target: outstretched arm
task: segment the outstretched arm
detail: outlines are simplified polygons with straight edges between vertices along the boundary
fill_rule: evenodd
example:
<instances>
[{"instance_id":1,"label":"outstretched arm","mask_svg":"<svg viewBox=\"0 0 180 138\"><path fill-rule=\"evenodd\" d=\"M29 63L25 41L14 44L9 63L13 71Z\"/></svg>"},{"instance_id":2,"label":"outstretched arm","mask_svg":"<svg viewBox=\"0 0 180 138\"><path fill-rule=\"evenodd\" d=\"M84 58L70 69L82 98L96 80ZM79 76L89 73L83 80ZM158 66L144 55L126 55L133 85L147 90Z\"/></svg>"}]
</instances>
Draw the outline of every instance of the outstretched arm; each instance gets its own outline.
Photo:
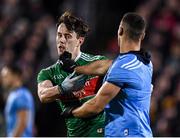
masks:
<instances>
[{"instance_id":1,"label":"outstretched arm","mask_svg":"<svg viewBox=\"0 0 180 138\"><path fill-rule=\"evenodd\" d=\"M121 88L111 83L107 82L105 82L99 90L96 96L85 103L80 107L75 109L75 110L72 111L73 116L80 118L86 118L97 114L101 112L110 101L119 93L120 89Z\"/></svg>"},{"instance_id":2,"label":"outstretched arm","mask_svg":"<svg viewBox=\"0 0 180 138\"><path fill-rule=\"evenodd\" d=\"M75 70L76 72L80 74L93 75L101 76L105 75L107 71L111 65L112 64L112 60L98 60L96 61L95 61L87 65L81 66L76 67Z\"/></svg>"}]
</instances>

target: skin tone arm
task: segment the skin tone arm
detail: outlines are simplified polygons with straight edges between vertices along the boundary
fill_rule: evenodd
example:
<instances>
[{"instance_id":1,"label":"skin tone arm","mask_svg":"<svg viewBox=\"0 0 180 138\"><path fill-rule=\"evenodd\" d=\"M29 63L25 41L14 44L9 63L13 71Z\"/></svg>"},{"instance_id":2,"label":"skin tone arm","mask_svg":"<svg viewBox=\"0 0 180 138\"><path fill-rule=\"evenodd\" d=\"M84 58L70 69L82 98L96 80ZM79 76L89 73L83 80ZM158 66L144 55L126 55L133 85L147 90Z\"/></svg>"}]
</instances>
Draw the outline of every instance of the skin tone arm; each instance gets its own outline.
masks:
<instances>
[{"instance_id":1,"label":"skin tone arm","mask_svg":"<svg viewBox=\"0 0 180 138\"><path fill-rule=\"evenodd\" d=\"M22 110L21 110L17 112L17 122L16 126L14 130L13 137L21 137L24 130L26 128L28 115L28 110L24 110L26 109Z\"/></svg>"},{"instance_id":2,"label":"skin tone arm","mask_svg":"<svg viewBox=\"0 0 180 138\"><path fill-rule=\"evenodd\" d=\"M83 104L81 107L77 108L74 110L72 112L75 117L82 118L86 118L97 114L101 112L110 101L120 92L120 87L117 86L111 83L107 82L105 82L99 90L96 96Z\"/></svg>"},{"instance_id":3,"label":"skin tone arm","mask_svg":"<svg viewBox=\"0 0 180 138\"><path fill-rule=\"evenodd\" d=\"M75 70L76 72L80 74L93 75L101 76L105 75L107 71L112 64L112 60L97 60L99 61L95 61L87 65L81 66L76 67Z\"/></svg>"},{"instance_id":4,"label":"skin tone arm","mask_svg":"<svg viewBox=\"0 0 180 138\"><path fill-rule=\"evenodd\" d=\"M90 64L84 66L76 67L75 70L77 73L91 75L99 75L97 76L103 75L101 76L105 75L105 74L111 65L112 64L112 60L98 60L100 61L96 61ZM45 103L53 101L58 98L59 98L60 95L58 86L53 86L50 80L46 80L38 84L38 94L39 98L42 103Z\"/></svg>"},{"instance_id":5,"label":"skin tone arm","mask_svg":"<svg viewBox=\"0 0 180 138\"><path fill-rule=\"evenodd\" d=\"M44 103L51 102L58 98L60 95L59 89L58 86L53 86L52 82L50 80L46 80L38 84L38 95L41 102Z\"/></svg>"}]
</instances>

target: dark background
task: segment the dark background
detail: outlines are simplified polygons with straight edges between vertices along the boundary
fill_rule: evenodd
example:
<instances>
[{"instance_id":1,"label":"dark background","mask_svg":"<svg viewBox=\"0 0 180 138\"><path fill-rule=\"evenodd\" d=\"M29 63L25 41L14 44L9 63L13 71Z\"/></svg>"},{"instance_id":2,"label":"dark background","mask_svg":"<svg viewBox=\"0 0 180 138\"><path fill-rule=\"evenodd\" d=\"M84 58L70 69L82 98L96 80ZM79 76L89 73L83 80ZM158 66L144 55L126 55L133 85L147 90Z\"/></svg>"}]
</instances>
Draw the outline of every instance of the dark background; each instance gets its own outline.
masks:
<instances>
[{"instance_id":1,"label":"dark background","mask_svg":"<svg viewBox=\"0 0 180 138\"><path fill-rule=\"evenodd\" d=\"M180 136L180 123L179 118L180 110L179 106L180 100L180 79L179 75L180 41L180 0L120 0L122 1L114 0L0 0L0 68L2 68L4 64L17 64L22 68L26 86L31 90L34 97L36 107L36 111L34 131L34 136L66 136L66 129L63 118L60 115L60 109L58 109L56 103L41 104L37 96L37 87L36 78L39 71L57 61L57 56L55 40L56 30L56 23L58 18L64 11L69 10L79 17L83 18L89 25L91 29L90 33L82 47L82 51L94 54L99 54L108 56L110 58L116 57L119 52L117 44L117 32L121 18L127 12L137 12L145 18L148 24L145 39L143 42L143 47L151 52L152 56L152 61L154 66L153 83L154 87L152 96L151 111L151 125L154 136ZM7 94L1 88L0 93L0 136L5 136L4 109L5 101Z\"/></svg>"}]
</instances>

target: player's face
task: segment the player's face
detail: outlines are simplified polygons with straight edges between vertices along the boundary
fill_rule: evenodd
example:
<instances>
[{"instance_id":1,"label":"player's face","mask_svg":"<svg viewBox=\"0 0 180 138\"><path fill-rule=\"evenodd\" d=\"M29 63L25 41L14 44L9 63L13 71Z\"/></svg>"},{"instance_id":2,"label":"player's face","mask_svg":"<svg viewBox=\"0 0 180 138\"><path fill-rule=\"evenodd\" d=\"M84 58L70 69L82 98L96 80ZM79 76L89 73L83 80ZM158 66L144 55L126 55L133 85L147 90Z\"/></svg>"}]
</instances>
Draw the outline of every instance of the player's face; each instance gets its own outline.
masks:
<instances>
[{"instance_id":1,"label":"player's face","mask_svg":"<svg viewBox=\"0 0 180 138\"><path fill-rule=\"evenodd\" d=\"M77 34L73 31L69 31L66 27L64 23L62 23L58 26L56 40L57 45L58 55L61 55L64 51L68 51L68 52L72 53L72 57L74 53L76 53L80 51L79 45L80 47L81 43L81 37L77 37Z\"/></svg>"},{"instance_id":2,"label":"player's face","mask_svg":"<svg viewBox=\"0 0 180 138\"><path fill-rule=\"evenodd\" d=\"M10 89L13 83L13 81L14 77L13 79L14 76L9 69L5 67L5 68L2 69L1 74L1 81L3 88L9 89L9 87Z\"/></svg>"}]
</instances>

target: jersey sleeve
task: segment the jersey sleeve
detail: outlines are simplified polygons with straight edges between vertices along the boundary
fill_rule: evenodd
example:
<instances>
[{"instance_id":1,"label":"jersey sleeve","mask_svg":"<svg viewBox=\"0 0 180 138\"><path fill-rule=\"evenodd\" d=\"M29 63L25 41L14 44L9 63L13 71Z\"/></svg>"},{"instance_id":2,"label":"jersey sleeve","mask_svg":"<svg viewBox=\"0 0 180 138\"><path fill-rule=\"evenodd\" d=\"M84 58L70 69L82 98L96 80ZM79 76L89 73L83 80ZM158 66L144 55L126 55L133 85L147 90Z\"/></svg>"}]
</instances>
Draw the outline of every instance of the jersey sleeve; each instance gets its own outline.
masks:
<instances>
[{"instance_id":1,"label":"jersey sleeve","mask_svg":"<svg viewBox=\"0 0 180 138\"><path fill-rule=\"evenodd\" d=\"M50 80L51 79L49 73L49 71L45 69L44 69L40 71L37 77L37 82L39 83L46 80Z\"/></svg>"},{"instance_id":2,"label":"jersey sleeve","mask_svg":"<svg viewBox=\"0 0 180 138\"><path fill-rule=\"evenodd\" d=\"M95 61L98 60L105 60L109 59L105 56L98 55L94 57Z\"/></svg>"},{"instance_id":3,"label":"jersey sleeve","mask_svg":"<svg viewBox=\"0 0 180 138\"><path fill-rule=\"evenodd\" d=\"M128 87L132 87L136 86L137 82L140 81L136 75L136 74L129 70L122 68L121 67L122 64L121 61L122 60L115 62L112 66L108 72L107 76L105 81L109 82L115 85L121 87L119 88L123 88L123 87L128 85Z\"/></svg>"}]
</instances>

